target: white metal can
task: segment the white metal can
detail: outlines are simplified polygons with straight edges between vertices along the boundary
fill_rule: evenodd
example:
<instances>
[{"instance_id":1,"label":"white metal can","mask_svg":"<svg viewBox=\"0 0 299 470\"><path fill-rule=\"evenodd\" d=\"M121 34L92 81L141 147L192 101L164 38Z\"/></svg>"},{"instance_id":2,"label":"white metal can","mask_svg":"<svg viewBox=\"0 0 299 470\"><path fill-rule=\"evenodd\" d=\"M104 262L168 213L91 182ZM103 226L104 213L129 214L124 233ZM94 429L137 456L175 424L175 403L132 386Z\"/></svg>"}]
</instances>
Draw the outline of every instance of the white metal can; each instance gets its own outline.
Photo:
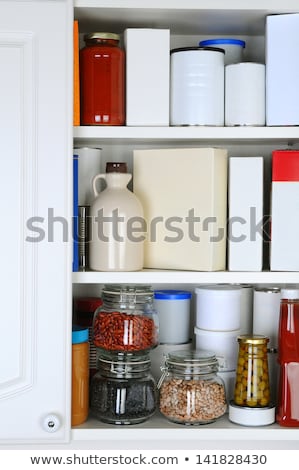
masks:
<instances>
[{"instance_id":1,"label":"white metal can","mask_svg":"<svg viewBox=\"0 0 299 470\"><path fill-rule=\"evenodd\" d=\"M185 47L171 50L170 98L170 124L175 126L192 125L223 126L224 122L224 50L219 48L205 47Z\"/></svg>"},{"instance_id":2,"label":"white metal can","mask_svg":"<svg viewBox=\"0 0 299 470\"><path fill-rule=\"evenodd\" d=\"M253 334L262 334L269 337L269 341L268 348L278 349L278 334L280 310L281 291L279 286L258 286L254 288L253 303Z\"/></svg>"},{"instance_id":3,"label":"white metal can","mask_svg":"<svg viewBox=\"0 0 299 470\"><path fill-rule=\"evenodd\" d=\"M239 286L221 284L223 285L203 285L195 288L196 300L196 326L201 329L215 331L223 331L240 330L241 304L241 296L242 288Z\"/></svg>"},{"instance_id":4,"label":"white metal can","mask_svg":"<svg viewBox=\"0 0 299 470\"><path fill-rule=\"evenodd\" d=\"M265 96L265 65L258 63L242 62L244 63L232 64L225 66L225 126L265 126L265 109L266 105Z\"/></svg>"}]
</instances>

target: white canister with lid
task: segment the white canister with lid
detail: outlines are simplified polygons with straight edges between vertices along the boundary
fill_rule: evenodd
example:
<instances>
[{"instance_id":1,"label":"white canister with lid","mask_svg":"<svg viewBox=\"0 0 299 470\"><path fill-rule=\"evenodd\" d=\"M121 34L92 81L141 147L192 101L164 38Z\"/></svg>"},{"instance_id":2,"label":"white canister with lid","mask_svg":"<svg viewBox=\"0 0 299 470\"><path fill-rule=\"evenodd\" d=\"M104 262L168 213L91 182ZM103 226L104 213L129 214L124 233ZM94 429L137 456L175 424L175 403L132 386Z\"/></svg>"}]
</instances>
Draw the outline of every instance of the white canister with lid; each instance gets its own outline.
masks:
<instances>
[{"instance_id":1,"label":"white canister with lid","mask_svg":"<svg viewBox=\"0 0 299 470\"><path fill-rule=\"evenodd\" d=\"M190 291L172 290L156 290L154 293L154 305L158 315L159 321L159 343L173 344L186 343L190 340L190 300L192 295Z\"/></svg>"},{"instance_id":2,"label":"white canister with lid","mask_svg":"<svg viewBox=\"0 0 299 470\"><path fill-rule=\"evenodd\" d=\"M260 63L242 62L244 63L232 64L225 66L225 126L265 126L265 121L266 94L265 89L265 65Z\"/></svg>"},{"instance_id":3,"label":"white canister with lid","mask_svg":"<svg viewBox=\"0 0 299 470\"><path fill-rule=\"evenodd\" d=\"M241 287L232 285L204 285L195 288L196 298L196 326L201 329L219 331L228 331L240 329L241 303Z\"/></svg>"},{"instance_id":4,"label":"white canister with lid","mask_svg":"<svg viewBox=\"0 0 299 470\"><path fill-rule=\"evenodd\" d=\"M193 125L224 126L224 50L219 48L197 47L184 47L171 50L170 95L170 124L176 126Z\"/></svg>"},{"instance_id":5,"label":"white canister with lid","mask_svg":"<svg viewBox=\"0 0 299 470\"><path fill-rule=\"evenodd\" d=\"M216 38L214 39L209 39L200 41L199 44L200 47L219 47L225 50L224 63L226 65L235 63L242 62L243 58L243 51L246 45L245 41L239 39L233 38Z\"/></svg>"},{"instance_id":6,"label":"white canister with lid","mask_svg":"<svg viewBox=\"0 0 299 470\"><path fill-rule=\"evenodd\" d=\"M268 285L269 286L256 286L254 290L253 299L253 334L263 334L269 338L268 348L271 349L277 350L278 346L278 332L280 312L281 291L280 287Z\"/></svg>"},{"instance_id":7,"label":"white canister with lid","mask_svg":"<svg viewBox=\"0 0 299 470\"><path fill-rule=\"evenodd\" d=\"M215 353L219 366L219 371L229 371L236 370L238 355L238 345L237 338L240 333L240 330L226 331L218 331L204 330L196 327L194 328L196 349L211 350Z\"/></svg>"}]
</instances>

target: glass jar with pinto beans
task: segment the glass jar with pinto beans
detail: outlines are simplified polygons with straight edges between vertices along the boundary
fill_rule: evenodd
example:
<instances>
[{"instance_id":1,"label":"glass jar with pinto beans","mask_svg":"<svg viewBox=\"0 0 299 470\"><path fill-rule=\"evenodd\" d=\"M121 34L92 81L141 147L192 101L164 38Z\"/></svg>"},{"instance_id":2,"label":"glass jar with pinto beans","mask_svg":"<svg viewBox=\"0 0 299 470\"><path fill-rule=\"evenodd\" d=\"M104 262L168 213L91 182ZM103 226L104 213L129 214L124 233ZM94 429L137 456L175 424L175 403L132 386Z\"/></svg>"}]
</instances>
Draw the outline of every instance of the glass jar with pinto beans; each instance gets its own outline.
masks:
<instances>
[{"instance_id":1,"label":"glass jar with pinto beans","mask_svg":"<svg viewBox=\"0 0 299 470\"><path fill-rule=\"evenodd\" d=\"M210 351L203 351L198 349L189 351L176 350L169 353L165 359L165 366L162 368L163 372L158 384L159 394L159 407L160 411L168 420L179 424L190 425L199 425L212 423L226 412L227 408L225 386L221 378L217 375L218 369L218 361L214 353Z\"/></svg>"},{"instance_id":2,"label":"glass jar with pinto beans","mask_svg":"<svg viewBox=\"0 0 299 470\"><path fill-rule=\"evenodd\" d=\"M262 335L242 335L238 337L239 347L239 352L236 375L236 380L234 394L234 401L236 405L250 407L267 407L270 403L270 392L268 366L267 351L267 345L269 338Z\"/></svg>"},{"instance_id":3,"label":"glass jar with pinto beans","mask_svg":"<svg viewBox=\"0 0 299 470\"><path fill-rule=\"evenodd\" d=\"M105 285L102 291L102 297L103 305L97 309L94 315L93 326L93 342L96 347L103 350L122 353L126 352L131 353L143 353L157 346L158 342L158 316L153 306L154 291L149 285Z\"/></svg>"}]
</instances>

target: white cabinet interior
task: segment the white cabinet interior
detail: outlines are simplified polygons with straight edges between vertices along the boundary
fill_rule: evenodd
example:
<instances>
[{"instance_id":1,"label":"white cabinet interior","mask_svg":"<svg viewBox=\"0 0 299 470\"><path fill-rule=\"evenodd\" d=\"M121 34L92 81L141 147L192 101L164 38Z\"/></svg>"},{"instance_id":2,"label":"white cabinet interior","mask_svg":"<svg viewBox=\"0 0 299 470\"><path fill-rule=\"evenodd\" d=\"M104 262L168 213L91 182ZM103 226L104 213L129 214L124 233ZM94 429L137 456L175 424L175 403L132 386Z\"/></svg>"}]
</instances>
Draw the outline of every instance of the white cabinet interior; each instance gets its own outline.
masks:
<instances>
[{"instance_id":1,"label":"white cabinet interior","mask_svg":"<svg viewBox=\"0 0 299 470\"><path fill-rule=\"evenodd\" d=\"M169 28L171 33L171 47L196 46L201 39L216 37L237 37L246 41L245 60L264 63L265 57L265 17L270 14L298 12L297 1L253 1L246 7L233 0L228 0L224 9L222 0L209 2L192 0L157 1L145 2L134 1L74 0L74 14L79 23L81 38L84 33L94 31L110 31L122 34L126 27ZM266 185L269 190L265 202L267 211L270 203L271 153L274 149L299 148L299 128L243 127L231 128L191 127L187 128L151 127L74 127L74 146L87 146L102 148L101 172L105 170L106 161L127 161L130 172L132 169L133 148L148 148L221 146L228 149L229 156L263 156L265 160ZM281 446L291 446L299 437L299 429L282 429L276 424L262 428L241 427L231 424L226 416L212 425L191 428L170 424L158 415L146 423L135 427L120 428L103 424L91 418L84 424L72 430L73 439L82 441L101 439L109 447L112 441L123 442L135 449L137 441L154 443L159 446L175 445L178 441L190 448L199 440L204 441L206 446L217 444L224 447L231 441L240 448L248 446L265 446L276 448L279 441ZM298 283L298 272L269 272L267 268L261 272L193 272L144 270L140 272L122 273L78 272L73 274L73 296L98 295L104 283L147 283L155 287L183 288L192 290L196 285L204 283L240 283L277 285Z\"/></svg>"}]
</instances>

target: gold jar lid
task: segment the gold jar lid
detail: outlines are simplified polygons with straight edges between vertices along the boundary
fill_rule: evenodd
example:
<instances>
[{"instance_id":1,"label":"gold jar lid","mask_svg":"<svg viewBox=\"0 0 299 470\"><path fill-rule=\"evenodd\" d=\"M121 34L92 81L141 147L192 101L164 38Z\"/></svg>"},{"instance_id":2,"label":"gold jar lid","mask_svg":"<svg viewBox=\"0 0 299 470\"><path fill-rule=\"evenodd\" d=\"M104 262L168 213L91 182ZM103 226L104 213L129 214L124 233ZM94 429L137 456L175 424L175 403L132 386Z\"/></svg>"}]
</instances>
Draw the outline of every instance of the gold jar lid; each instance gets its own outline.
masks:
<instances>
[{"instance_id":1,"label":"gold jar lid","mask_svg":"<svg viewBox=\"0 0 299 470\"><path fill-rule=\"evenodd\" d=\"M265 344L269 342L269 338L263 335L241 335L237 337L239 343L248 344L252 344L256 345L261 344Z\"/></svg>"},{"instance_id":2,"label":"gold jar lid","mask_svg":"<svg viewBox=\"0 0 299 470\"><path fill-rule=\"evenodd\" d=\"M84 36L84 40L101 39L110 39L119 41L120 37L119 34L107 32L95 32L87 34Z\"/></svg>"}]
</instances>

